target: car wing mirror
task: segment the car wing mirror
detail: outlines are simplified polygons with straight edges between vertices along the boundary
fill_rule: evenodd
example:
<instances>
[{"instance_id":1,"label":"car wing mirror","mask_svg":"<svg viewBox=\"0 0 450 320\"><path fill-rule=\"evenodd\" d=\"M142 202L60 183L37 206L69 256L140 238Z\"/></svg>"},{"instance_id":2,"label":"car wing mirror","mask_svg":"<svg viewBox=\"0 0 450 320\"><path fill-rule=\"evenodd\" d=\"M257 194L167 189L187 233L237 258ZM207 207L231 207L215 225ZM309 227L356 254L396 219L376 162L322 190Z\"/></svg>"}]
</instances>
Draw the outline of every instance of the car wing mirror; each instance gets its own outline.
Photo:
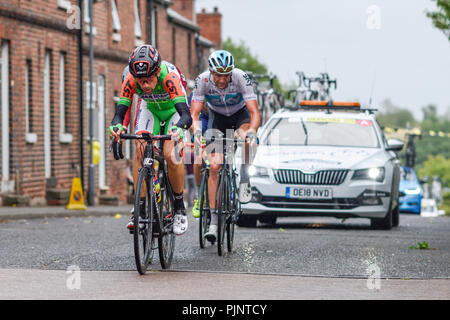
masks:
<instances>
[{"instance_id":1,"label":"car wing mirror","mask_svg":"<svg viewBox=\"0 0 450 320\"><path fill-rule=\"evenodd\" d=\"M393 151L398 152L402 150L404 146L404 144L403 142L396 139L389 139L387 142L388 146L386 147L386 151Z\"/></svg>"}]
</instances>

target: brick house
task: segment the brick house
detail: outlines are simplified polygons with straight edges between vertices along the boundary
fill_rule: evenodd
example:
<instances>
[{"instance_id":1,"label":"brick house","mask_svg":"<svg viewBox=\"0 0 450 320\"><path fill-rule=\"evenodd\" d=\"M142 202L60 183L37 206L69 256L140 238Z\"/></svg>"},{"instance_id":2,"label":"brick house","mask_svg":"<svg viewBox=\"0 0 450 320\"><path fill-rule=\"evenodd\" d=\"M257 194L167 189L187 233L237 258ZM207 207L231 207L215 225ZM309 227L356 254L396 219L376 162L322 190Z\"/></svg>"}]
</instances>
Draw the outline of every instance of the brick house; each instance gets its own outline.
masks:
<instances>
[{"instance_id":1,"label":"brick house","mask_svg":"<svg viewBox=\"0 0 450 320\"><path fill-rule=\"evenodd\" d=\"M100 143L100 162L95 166L96 178L95 192L98 197L101 190L118 196L122 202L126 200L125 161L115 161L108 150L109 141L106 132L114 113L115 103L120 92L122 71L128 61L128 55L138 44L151 43L158 48L163 59L175 63L183 72L191 86L196 76L206 67L206 58L212 48L218 48L217 43L204 36L203 24L196 23L195 0L112 0L93 1L93 37L94 53L93 76L93 109L89 111L89 11L88 0L0 0L0 91L1 121L0 138L1 152L0 173L2 194L13 192L30 196L32 204L43 204L50 189L70 190L73 176L81 175L85 193L88 189L89 143L90 136ZM131 158L133 150L130 145L125 153ZM91 131L89 116L92 112L93 126ZM220 35L220 28L215 31Z\"/></svg>"}]
</instances>

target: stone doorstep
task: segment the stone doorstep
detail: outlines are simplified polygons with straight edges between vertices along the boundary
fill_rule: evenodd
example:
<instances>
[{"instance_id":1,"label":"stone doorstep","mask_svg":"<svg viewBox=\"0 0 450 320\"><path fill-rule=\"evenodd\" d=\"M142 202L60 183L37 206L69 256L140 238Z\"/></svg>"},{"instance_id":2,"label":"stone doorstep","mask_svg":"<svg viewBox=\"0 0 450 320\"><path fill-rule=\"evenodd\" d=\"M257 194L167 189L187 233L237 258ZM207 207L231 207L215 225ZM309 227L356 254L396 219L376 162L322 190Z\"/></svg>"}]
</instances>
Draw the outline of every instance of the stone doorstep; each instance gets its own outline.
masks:
<instances>
[{"instance_id":1,"label":"stone doorstep","mask_svg":"<svg viewBox=\"0 0 450 320\"><path fill-rule=\"evenodd\" d=\"M70 190L68 189L47 189L46 194L47 205L65 205L68 203L70 195Z\"/></svg>"},{"instance_id":2,"label":"stone doorstep","mask_svg":"<svg viewBox=\"0 0 450 320\"><path fill-rule=\"evenodd\" d=\"M6 194L2 196L2 205L5 206L13 206L24 207L29 206L30 200L30 196L26 195Z\"/></svg>"},{"instance_id":3,"label":"stone doorstep","mask_svg":"<svg viewBox=\"0 0 450 320\"><path fill-rule=\"evenodd\" d=\"M64 199L68 200L70 196L70 190L68 189L47 189L46 194L46 198L52 200L57 200Z\"/></svg>"},{"instance_id":4,"label":"stone doorstep","mask_svg":"<svg viewBox=\"0 0 450 320\"><path fill-rule=\"evenodd\" d=\"M99 204L104 205L110 205L117 206L119 205L119 201L118 196L114 195L100 195L99 198Z\"/></svg>"}]
</instances>

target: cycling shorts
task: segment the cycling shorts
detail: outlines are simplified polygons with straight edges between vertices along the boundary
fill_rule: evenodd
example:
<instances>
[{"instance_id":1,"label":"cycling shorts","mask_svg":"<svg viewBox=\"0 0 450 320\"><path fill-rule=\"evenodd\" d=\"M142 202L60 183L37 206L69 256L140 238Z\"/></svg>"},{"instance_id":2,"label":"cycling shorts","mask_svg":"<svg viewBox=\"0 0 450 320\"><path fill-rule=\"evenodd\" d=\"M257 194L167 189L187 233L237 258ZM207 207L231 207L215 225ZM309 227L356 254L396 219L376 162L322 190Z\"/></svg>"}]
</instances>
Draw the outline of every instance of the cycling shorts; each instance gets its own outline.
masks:
<instances>
[{"instance_id":1,"label":"cycling shorts","mask_svg":"<svg viewBox=\"0 0 450 320\"><path fill-rule=\"evenodd\" d=\"M147 102L143 99L139 99L138 111L136 115L135 124L135 133L139 134L143 132L148 132L157 135L161 134L161 123L165 124L164 131L162 134L168 134L168 129L175 125L179 121L180 117L176 110L171 114L164 114L164 119L159 118L159 115L153 113L149 110L147 106Z\"/></svg>"},{"instance_id":2,"label":"cycling shorts","mask_svg":"<svg viewBox=\"0 0 450 320\"><path fill-rule=\"evenodd\" d=\"M200 114L199 118L201 122L202 130L202 134L204 134L208 128L209 116L209 114L206 114L202 111Z\"/></svg>"},{"instance_id":3,"label":"cycling shorts","mask_svg":"<svg viewBox=\"0 0 450 320\"><path fill-rule=\"evenodd\" d=\"M208 129L204 135L204 136L208 141L207 145L209 146L208 153L223 153L224 146L223 142L215 142L209 141L210 139L223 137L232 138L234 137L234 131L240 128L244 123L250 123L250 114L247 108L242 108L241 110L230 116L226 116L219 114L209 109L209 116ZM228 130L232 129L227 136L227 128Z\"/></svg>"},{"instance_id":4,"label":"cycling shorts","mask_svg":"<svg viewBox=\"0 0 450 320\"><path fill-rule=\"evenodd\" d=\"M205 133L208 127L209 114L204 112L203 110L200 112L199 119L201 121L201 125L202 135ZM193 94L191 93L188 98L188 102L189 110L191 109L191 106ZM205 101L204 103L206 103Z\"/></svg>"},{"instance_id":5,"label":"cycling shorts","mask_svg":"<svg viewBox=\"0 0 450 320\"><path fill-rule=\"evenodd\" d=\"M245 107L230 116L225 116L221 114L217 113L210 109L209 114L208 129L217 129L225 135L227 129L231 129L235 130L239 129L242 125L246 123L250 123L250 114L247 108Z\"/></svg>"}]
</instances>

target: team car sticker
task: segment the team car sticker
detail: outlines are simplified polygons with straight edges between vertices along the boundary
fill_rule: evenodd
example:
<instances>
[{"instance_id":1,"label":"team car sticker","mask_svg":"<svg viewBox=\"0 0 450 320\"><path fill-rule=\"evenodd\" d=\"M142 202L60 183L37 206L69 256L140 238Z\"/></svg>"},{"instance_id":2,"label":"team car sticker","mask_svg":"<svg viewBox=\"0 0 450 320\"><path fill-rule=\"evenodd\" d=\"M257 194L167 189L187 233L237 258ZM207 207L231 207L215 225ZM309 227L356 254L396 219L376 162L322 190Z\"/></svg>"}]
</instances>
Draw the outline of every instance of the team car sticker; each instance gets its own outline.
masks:
<instances>
[{"instance_id":1,"label":"team car sticker","mask_svg":"<svg viewBox=\"0 0 450 320\"><path fill-rule=\"evenodd\" d=\"M356 123L361 126L370 127L374 124L372 122L371 120L361 119L359 120L357 120Z\"/></svg>"},{"instance_id":2,"label":"team car sticker","mask_svg":"<svg viewBox=\"0 0 450 320\"><path fill-rule=\"evenodd\" d=\"M308 117L310 118L306 118L306 122L314 122L325 123L323 122L332 123L340 123L353 124L357 124L361 126L369 127L373 126L373 122L371 120L363 119L358 119L338 118L314 118ZM288 122L294 122L299 121L298 118L293 118L288 120L290 121Z\"/></svg>"},{"instance_id":3,"label":"team car sticker","mask_svg":"<svg viewBox=\"0 0 450 320\"><path fill-rule=\"evenodd\" d=\"M325 123L323 122L332 123L341 123L354 124L356 123L356 119L340 118L322 118L312 117L308 117L307 119L306 117L306 122L319 122Z\"/></svg>"}]
</instances>

